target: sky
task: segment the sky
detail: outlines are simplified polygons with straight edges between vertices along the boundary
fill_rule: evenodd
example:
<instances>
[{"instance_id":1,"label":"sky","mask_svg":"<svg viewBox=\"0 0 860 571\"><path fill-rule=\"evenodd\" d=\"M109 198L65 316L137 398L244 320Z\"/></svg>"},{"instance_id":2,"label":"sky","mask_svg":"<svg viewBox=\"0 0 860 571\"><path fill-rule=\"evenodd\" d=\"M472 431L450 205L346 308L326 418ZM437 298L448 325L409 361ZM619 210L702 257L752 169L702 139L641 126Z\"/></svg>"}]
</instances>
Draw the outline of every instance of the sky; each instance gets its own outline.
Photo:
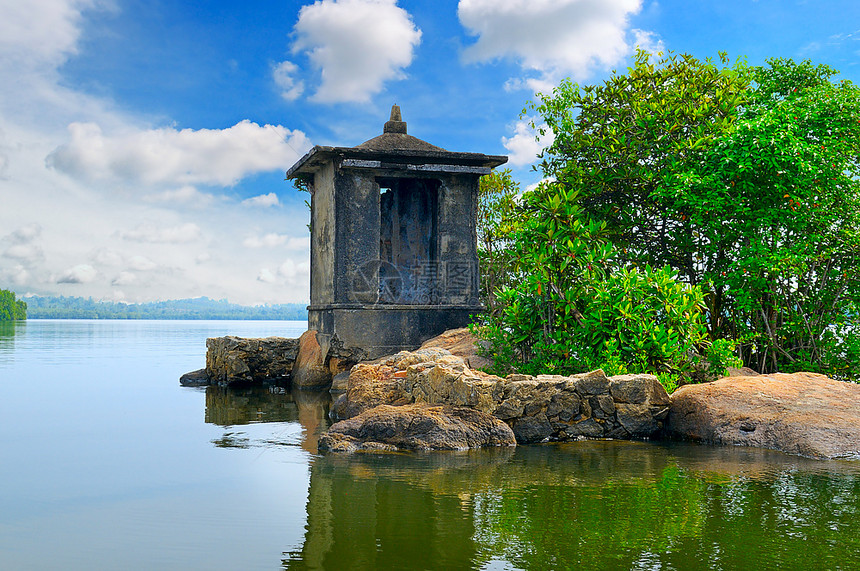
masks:
<instances>
[{"instance_id":1,"label":"sky","mask_svg":"<svg viewBox=\"0 0 860 571\"><path fill-rule=\"evenodd\" d=\"M410 134L451 151L507 155L515 178L525 188L541 179L532 166L547 138L537 142L523 111L538 92L547 93L566 76L582 84L602 82L614 70L626 70L636 47L716 58L719 50L757 65L772 57L808 59L840 69L843 78L860 83L860 2L853 0L321 0L315 2L255 0L0 0L0 287L20 294L80 296L103 300L137 302L204 296L249 305L309 301L308 196L283 179L285 171L314 145L355 146L381 133L392 104L399 104Z\"/></svg>"}]
</instances>

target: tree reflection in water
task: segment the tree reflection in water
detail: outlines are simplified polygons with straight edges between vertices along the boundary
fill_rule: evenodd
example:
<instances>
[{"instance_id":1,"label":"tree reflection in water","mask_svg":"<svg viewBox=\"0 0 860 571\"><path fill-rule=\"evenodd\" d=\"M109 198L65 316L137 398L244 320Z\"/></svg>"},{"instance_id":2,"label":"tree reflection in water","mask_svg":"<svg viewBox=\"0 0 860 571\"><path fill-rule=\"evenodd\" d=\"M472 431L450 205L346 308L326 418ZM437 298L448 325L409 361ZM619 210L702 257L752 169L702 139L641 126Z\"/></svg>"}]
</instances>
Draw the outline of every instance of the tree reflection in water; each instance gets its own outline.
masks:
<instances>
[{"instance_id":1,"label":"tree reflection in water","mask_svg":"<svg viewBox=\"0 0 860 571\"><path fill-rule=\"evenodd\" d=\"M305 542L299 550L284 553L283 567L287 569L594 569L831 568L860 566L860 468L855 463L812 461L763 450L614 441L576 443L454 453L353 455L317 457L312 461Z\"/></svg>"},{"instance_id":2,"label":"tree reflection in water","mask_svg":"<svg viewBox=\"0 0 860 571\"><path fill-rule=\"evenodd\" d=\"M461 452L335 455L316 455L317 438L328 427L328 393L298 392L275 386L206 390L206 421L226 427L224 437L212 442L217 446L238 447L296 445L309 452L310 470L304 544L282 555L284 569L815 569L860 568L860 462L807 460L766 450L673 443L595 441ZM240 427L265 422L281 423L295 432L289 438L270 436L256 443Z\"/></svg>"}]
</instances>

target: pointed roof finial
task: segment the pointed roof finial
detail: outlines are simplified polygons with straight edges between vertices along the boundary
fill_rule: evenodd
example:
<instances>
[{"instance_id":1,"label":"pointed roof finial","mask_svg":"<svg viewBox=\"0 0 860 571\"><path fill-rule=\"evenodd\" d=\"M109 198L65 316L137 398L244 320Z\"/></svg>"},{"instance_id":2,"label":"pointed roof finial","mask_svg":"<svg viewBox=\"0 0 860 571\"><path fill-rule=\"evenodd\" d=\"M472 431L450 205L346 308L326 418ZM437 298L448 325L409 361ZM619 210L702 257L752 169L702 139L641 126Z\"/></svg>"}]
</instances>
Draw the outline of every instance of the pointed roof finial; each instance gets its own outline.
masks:
<instances>
[{"instance_id":1,"label":"pointed roof finial","mask_svg":"<svg viewBox=\"0 0 860 571\"><path fill-rule=\"evenodd\" d=\"M399 133L406 134L407 132L406 122L402 121L400 108L398 105L394 104L391 109L390 119L384 126L383 133Z\"/></svg>"}]
</instances>

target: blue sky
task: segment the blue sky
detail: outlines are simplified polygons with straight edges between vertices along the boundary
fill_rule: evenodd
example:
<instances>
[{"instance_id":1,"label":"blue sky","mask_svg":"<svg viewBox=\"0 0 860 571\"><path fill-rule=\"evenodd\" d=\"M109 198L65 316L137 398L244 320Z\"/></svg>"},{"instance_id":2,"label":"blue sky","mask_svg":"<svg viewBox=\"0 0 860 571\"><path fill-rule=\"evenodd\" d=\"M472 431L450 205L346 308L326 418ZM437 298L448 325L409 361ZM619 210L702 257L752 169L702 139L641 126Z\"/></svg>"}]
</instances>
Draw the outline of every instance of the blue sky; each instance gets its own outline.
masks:
<instances>
[{"instance_id":1,"label":"blue sky","mask_svg":"<svg viewBox=\"0 0 860 571\"><path fill-rule=\"evenodd\" d=\"M540 147L520 113L536 91L548 91L565 76L583 83L598 82L628 65L635 46L715 58L719 50L757 65L770 57L808 58L840 69L844 78L860 82L860 2L772 0L338 0L298 1L55 0L0 0L0 286L25 294L73 295L131 302L205 296L247 304L301 302L308 300L308 248L306 199L283 180L284 171L313 145L354 146L380 133L393 102L400 105L411 134L450 150L509 155L515 177L526 187L541 178L530 168Z\"/></svg>"}]
</instances>

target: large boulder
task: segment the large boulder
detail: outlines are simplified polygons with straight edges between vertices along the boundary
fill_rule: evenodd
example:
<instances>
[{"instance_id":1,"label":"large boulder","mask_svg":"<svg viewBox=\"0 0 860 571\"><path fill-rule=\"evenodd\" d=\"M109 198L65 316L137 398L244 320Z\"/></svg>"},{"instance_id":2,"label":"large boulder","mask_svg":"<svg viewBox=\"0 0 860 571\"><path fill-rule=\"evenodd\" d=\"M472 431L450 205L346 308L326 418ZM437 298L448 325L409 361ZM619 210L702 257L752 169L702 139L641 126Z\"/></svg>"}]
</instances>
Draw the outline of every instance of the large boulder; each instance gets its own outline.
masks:
<instances>
[{"instance_id":1,"label":"large boulder","mask_svg":"<svg viewBox=\"0 0 860 571\"><path fill-rule=\"evenodd\" d=\"M402 450L462 450L481 447L514 446L516 442L513 432L504 422L482 412L464 407L438 406L419 404L410 404L401 406L381 405L350 419L335 423L319 440L318 447L321 452L385 451Z\"/></svg>"},{"instance_id":2,"label":"large boulder","mask_svg":"<svg viewBox=\"0 0 860 571\"><path fill-rule=\"evenodd\" d=\"M259 381L285 381L289 379L298 353L298 340L279 337L257 338L241 338L233 336L206 339L207 348L205 372L211 383L224 386L236 383L243 383Z\"/></svg>"},{"instance_id":3,"label":"large boulder","mask_svg":"<svg viewBox=\"0 0 860 571\"><path fill-rule=\"evenodd\" d=\"M411 402L404 394L399 384L399 379L394 376L395 371L391 366L366 364L359 363L353 367L348 377L346 393L335 401L333 407L334 417L341 419L349 419L380 405L402 405Z\"/></svg>"},{"instance_id":4,"label":"large boulder","mask_svg":"<svg viewBox=\"0 0 860 571\"><path fill-rule=\"evenodd\" d=\"M318 389L330 386L332 379L332 374L327 363L328 345L325 336L322 347L319 341L317 331L309 330L302 334L298 340L298 353L292 370L291 381L293 387L303 389Z\"/></svg>"},{"instance_id":5,"label":"large boulder","mask_svg":"<svg viewBox=\"0 0 860 571\"><path fill-rule=\"evenodd\" d=\"M441 334L426 341L421 345L420 349L433 348L440 348L449 351L451 354L462 358L464 363L471 369L480 369L491 365L493 363L487 358L479 355L479 350L481 341L476 338L468 328L459 328L445 331Z\"/></svg>"},{"instance_id":6,"label":"large boulder","mask_svg":"<svg viewBox=\"0 0 860 571\"><path fill-rule=\"evenodd\" d=\"M815 458L829 458L860 457L860 385L832 380L822 375L810 373L797 373L725 378L712 383L682 386L672 395L668 426L670 433L677 436L711 443L763 447Z\"/></svg>"}]
</instances>

